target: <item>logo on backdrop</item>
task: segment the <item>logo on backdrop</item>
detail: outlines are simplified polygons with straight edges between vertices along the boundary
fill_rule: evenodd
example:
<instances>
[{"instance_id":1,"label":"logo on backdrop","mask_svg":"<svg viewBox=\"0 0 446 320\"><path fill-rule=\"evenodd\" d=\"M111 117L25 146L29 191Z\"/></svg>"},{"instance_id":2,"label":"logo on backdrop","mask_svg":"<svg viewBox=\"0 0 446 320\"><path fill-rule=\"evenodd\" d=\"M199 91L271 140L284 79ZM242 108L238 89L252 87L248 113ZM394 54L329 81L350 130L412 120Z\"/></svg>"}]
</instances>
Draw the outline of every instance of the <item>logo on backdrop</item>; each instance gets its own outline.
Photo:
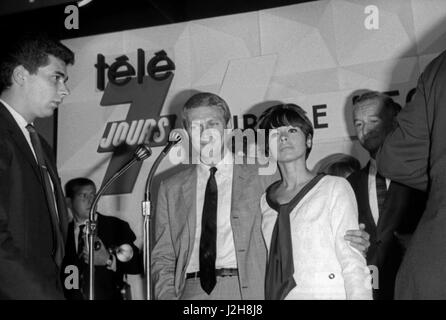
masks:
<instances>
[{"instance_id":1,"label":"logo on backdrop","mask_svg":"<svg viewBox=\"0 0 446 320\"><path fill-rule=\"evenodd\" d=\"M134 151L139 144L144 143L152 147L166 145L170 132L175 125L176 115L160 115L174 75L175 64L167 55L165 51L156 52L146 65L144 49L137 49L137 63L136 68L129 62L129 58L125 55L117 57L114 62L108 65L103 54L98 54L95 66L97 70L97 89L104 92L100 102L100 106L107 107L130 103L126 119L107 123L98 147L97 153L114 152L107 168L102 184L106 181L132 157ZM143 162L138 162L123 175L115 181L105 194L120 194L131 193ZM108 80L106 85L106 75Z\"/></svg>"}]
</instances>

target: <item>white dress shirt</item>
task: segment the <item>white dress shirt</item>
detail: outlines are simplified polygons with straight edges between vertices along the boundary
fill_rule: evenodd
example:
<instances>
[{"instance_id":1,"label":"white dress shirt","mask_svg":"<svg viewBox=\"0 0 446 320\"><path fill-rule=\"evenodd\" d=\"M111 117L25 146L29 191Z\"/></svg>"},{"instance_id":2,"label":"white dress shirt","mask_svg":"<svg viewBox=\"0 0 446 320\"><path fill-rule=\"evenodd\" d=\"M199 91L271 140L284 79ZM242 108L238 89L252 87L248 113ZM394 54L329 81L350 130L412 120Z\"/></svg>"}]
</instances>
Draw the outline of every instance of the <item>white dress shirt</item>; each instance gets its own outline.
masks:
<instances>
[{"instance_id":1,"label":"white dress shirt","mask_svg":"<svg viewBox=\"0 0 446 320\"><path fill-rule=\"evenodd\" d=\"M229 151L222 160L215 166L217 169L215 177L218 188L217 228L217 246L216 269L225 268L237 268L237 264L233 234L230 217L231 211L233 171L232 155ZM210 166L200 163L197 167L196 215L196 219L195 240L190 260L185 273L195 272L199 271L199 253L201 233L202 210L203 210L206 186L210 175Z\"/></svg>"},{"instance_id":2,"label":"white dress shirt","mask_svg":"<svg viewBox=\"0 0 446 320\"><path fill-rule=\"evenodd\" d=\"M10 113L18 125L24 136L37 162L37 158L31 141L30 134L26 127L28 123L20 113L19 113L14 109L7 103L4 100L0 99L0 101L6 108Z\"/></svg>"},{"instance_id":3,"label":"white dress shirt","mask_svg":"<svg viewBox=\"0 0 446 320\"><path fill-rule=\"evenodd\" d=\"M376 225L378 224L379 216L379 212L377 195L376 184L376 179L377 169L376 160L371 158L369 163L368 186L369 204L374 221ZM385 179L386 183L386 187L388 190L390 183L390 179L386 178Z\"/></svg>"}]
</instances>

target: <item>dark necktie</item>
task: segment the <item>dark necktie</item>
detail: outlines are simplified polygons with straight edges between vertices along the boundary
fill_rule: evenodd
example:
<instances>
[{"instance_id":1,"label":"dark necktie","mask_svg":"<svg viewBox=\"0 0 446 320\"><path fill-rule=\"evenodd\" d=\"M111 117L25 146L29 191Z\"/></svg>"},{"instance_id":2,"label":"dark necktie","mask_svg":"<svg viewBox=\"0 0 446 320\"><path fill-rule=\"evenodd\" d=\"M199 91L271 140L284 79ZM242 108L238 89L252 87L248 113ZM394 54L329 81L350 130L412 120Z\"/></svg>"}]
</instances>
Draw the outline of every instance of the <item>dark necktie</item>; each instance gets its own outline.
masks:
<instances>
[{"instance_id":1,"label":"dark necktie","mask_svg":"<svg viewBox=\"0 0 446 320\"><path fill-rule=\"evenodd\" d=\"M294 273L294 267L292 247L290 221L289 213L290 213L284 205L279 210L276 222L272 232L270 252L266 270L265 289L266 300L283 300L285 297L296 285L293 275Z\"/></svg>"},{"instance_id":2,"label":"dark necktie","mask_svg":"<svg viewBox=\"0 0 446 320\"><path fill-rule=\"evenodd\" d=\"M44 189L48 207L49 209L53 232L53 256L57 265L60 266L64 255L64 243L62 233L59 224L59 220L56 208L55 198L52 186L51 185L46 159L41 143L39 136L33 125L29 124L26 127L30 134L31 141L34 151L36 155L38 165L41 175L42 180L44 185Z\"/></svg>"},{"instance_id":3,"label":"dark necktie","mask_svg":"<svg viewBox=\"0 0 446 320\"><path fill-rule=\"evenodd\" d=\"M84 238L84 231L85 225L80 225L79 227L78 242L77 253L78 257L80 257L83 251L85 243Z\"/></svg>"},{"instance_id":4,"label":"dark necktie","mask_svg":"<svg viewBox=\"0 0 446 320\"><path fill-rule=\"evenodd\" d=\"M215 268L216 256L217 217L218 191L215 176L216 168L212 167L210 170L210 175L206 186L204 203L202 216L200 245L199 254L200 276L200 284L204 291L209 295L215 286L216 282L216 272Z\"/></svg>"},{"instance_id":5,"label":"dark necktie","mask_svg":"<svg viewBox=\"0 0 446 320\"><path fill-rule=\"evenodd\" d=\"M376 184L377 198L379 213L379 215L383 214L384 207L384 203L386 198L387 187L386 186L386 182L385 178L378 173L376 175Z\"/></svg>"}]
</instances>

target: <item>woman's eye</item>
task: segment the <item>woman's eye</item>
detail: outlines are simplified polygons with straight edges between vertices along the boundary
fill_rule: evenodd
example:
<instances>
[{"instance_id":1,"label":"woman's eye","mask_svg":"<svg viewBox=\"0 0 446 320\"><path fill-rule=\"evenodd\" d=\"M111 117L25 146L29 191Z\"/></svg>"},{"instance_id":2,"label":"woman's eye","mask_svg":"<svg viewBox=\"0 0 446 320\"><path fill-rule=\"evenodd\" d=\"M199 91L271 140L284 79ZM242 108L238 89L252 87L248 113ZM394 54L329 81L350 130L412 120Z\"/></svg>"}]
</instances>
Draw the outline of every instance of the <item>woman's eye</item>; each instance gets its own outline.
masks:
<instances>
[{"instance_id":1,"label":"woman's eye","mask_svg":"<svg viewBox=\"0 0 446 320\"><path fill-rule=\"evenodd\" d=\"M295 128L291 128L287 131L290 133L296 133L299 131Z\"/></svg>"}]
</instances>

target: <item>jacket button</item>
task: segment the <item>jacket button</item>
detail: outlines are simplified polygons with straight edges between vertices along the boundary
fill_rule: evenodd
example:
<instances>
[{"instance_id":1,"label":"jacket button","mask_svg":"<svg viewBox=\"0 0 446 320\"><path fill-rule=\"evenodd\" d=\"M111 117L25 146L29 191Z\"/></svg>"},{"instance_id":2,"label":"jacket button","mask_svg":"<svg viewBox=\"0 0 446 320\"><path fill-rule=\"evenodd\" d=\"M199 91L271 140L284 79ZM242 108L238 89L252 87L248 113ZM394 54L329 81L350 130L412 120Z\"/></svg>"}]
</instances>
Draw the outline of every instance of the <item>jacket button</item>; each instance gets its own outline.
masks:
<instances>
[{"instance_id":1,"label":"jacket button","mask_svg":"<svg viewBox=\"0 0 446 320\"><path fill-rule=\"evenodd\" d=\"M335 274L331 273L331 275L330 273L328 277L330 278L328 279L334 279L335 278Z\"/></svg>"}]
</instances>

